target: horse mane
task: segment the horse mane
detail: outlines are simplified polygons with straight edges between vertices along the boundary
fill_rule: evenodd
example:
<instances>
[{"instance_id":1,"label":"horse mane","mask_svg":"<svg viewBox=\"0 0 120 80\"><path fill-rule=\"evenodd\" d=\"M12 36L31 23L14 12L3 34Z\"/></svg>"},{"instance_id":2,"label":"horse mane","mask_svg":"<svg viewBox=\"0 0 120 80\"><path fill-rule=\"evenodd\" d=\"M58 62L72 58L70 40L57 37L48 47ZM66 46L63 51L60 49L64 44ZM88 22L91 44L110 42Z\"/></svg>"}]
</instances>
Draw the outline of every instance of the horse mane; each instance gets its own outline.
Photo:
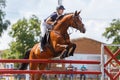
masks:
<instances>
[{"instance_id":1,"label":"horse mane","mask_svg":"<svg viewBox=\"0 0 120 80\"><path fill-rule=\"evenodd\" d=\"M71 12L72 13L66 13L63 15L75 14Z\"/></svg>"},{"instance_id":2,"label":"horse mane","mask_svg":"<svg viewBox=\"0 0 120 80\"><path fill-rule=\"evenodd\" d=\"M66 16L71 14L75 14L73 13L64 13L66 14L59 16L56 20L56 24L55 22L54 27L60 19L61 20Z\"/></svg>"},{"instance_id":3,"label":"horse mane","mask_svg":"<svg viewBox=\"0 0 120 80\"><path fill-rule=\"evenodd\" d=\"M60 16L60 17L57 18L57 21L60 20L67 15L73 14L75 13L65 13L65 14Z\"/></svg>"}]
</instances>

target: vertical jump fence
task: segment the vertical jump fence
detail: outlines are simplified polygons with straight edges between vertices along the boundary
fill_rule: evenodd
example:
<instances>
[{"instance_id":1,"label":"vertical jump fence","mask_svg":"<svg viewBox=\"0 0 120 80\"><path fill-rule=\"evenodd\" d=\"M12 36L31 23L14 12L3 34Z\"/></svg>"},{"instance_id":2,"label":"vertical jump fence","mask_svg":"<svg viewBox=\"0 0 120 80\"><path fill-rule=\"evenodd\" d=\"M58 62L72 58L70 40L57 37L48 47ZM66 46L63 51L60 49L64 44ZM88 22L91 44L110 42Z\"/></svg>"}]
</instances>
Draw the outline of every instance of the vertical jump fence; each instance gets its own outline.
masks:
<instances>
[{"instance_id":1,"label":"vertical jump fence","mask_svg":"<svg viewBox=\"0 0 120 80\"><path fill-rule=\"evenodd\" d=\"M117 80L117 79L120 75L120 71L117 71L119 72L115 75L114 76L109 72L108 68L109 62L110 64L112 60L116 61L116 64L117 62L120 66L120 63L118 59L116 57L120 52L120 45L112 45L102 44L101 47L101 61L92 61L88 60L90 61L85 60L87 61L75 60L55 60L41 59L42 60L37 59L33 60L19 59L8 59L10 60L6 59L2 59L1 58L0 63L31 63L29 62L38 63L65 63L80 64L95 64L100 65L101 69L101 71L87 71L89 70L85 71L76 71L78 70L72 71L63 71L47 70L11 70L3 69L5 70L0 70L0 74L34 74L38 73L53 74L88 74L101 75L101 80L105 80L105 75L107 75L108 76L110 80ZM106 46L119 46L118 50L113 54L109 48ZM109 59L106 61L105 62L104 55L105 51L110 55Z\"/></svg>"},{"instance_id":2,"label":"vertical jump fence","mask_svg":"<svg viewBox=\"0 0 120 80\"><path fill-rule=\"evenodd\" d=\"M61 71L47 70L0 70L0 74L4 74L2 73L7 74L7 73L12 74L34 74L38 73L53 74L96 74L97 75L102 73L99 71L83 71L85 72L81 71ZM53 60L43 59L41 60L37 59L33 60L19 59L14 59L16 60L11 59L7 60L3 59L5 60L0 60L0 63L27 63L31 62L36 63L65 63L80 64L100 64L100 61L86 61L72 60Z\"/></svg>"}]
</instances>

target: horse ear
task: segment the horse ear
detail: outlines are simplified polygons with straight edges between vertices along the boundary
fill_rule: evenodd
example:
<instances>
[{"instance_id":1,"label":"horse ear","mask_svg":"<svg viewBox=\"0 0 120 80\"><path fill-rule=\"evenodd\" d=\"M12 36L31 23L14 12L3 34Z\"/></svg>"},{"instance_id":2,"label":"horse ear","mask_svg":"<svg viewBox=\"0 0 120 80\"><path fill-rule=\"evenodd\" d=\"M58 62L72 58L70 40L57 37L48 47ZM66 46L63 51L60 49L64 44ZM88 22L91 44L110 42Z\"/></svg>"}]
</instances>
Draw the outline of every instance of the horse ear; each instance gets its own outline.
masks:
<instances>
[{"instance_id":1,"label":"horse ear","mask_svg":"<svg viewBox=\"0 0 120 80\"><path fill-rule=\"evenodd\" d=\"M77 11L75 11L74 16L75 16L79 15L77 13Z\"/></svg>"},{"instance_id":2,"label":"horse ear","mask_svg":"<svg viewBox=\"0 0 120 80\"><path fill-rule=\"evenodd\" d=\"M81 13L81 9L77 14L79 15Z\"/></svg>"}]
</instances>

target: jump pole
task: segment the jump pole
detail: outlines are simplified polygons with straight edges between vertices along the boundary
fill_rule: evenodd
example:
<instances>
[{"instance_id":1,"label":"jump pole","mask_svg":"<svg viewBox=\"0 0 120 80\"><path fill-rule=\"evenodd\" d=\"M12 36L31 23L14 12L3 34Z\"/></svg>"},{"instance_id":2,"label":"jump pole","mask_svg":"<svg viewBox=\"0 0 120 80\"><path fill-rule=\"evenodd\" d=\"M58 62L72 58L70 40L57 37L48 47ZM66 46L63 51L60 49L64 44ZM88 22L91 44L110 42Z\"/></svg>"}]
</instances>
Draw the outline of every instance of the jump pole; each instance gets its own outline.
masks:
<instances>
[{"instance_id":1,"label":"jump pole","mask_svg":"<svg viewBox=\"0 0 120 80\"><path fill-rule=\"evenodd\" d=\"M104 80L104 45L102 43L101 48L101 80Z\"/></svg>"}]
</instances>

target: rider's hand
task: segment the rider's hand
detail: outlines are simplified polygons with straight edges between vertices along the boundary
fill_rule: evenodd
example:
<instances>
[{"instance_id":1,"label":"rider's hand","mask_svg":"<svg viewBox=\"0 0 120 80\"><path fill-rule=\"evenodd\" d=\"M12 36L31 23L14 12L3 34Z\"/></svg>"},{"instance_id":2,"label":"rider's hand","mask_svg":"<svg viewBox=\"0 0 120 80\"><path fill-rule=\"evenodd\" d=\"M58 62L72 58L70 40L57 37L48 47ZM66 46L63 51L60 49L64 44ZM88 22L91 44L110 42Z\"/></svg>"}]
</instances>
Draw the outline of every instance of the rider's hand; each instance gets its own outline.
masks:
<instances>
[{"instance_id":1,"label":"rider's hand","mask_svg":"<svg viewBox=\"0 0 120 80\"><path fill-rule=\"evenodd\" d=\"M55 21L50 25L54 26L56 23L56 21Z\"/></svg>"}]
</instances>

